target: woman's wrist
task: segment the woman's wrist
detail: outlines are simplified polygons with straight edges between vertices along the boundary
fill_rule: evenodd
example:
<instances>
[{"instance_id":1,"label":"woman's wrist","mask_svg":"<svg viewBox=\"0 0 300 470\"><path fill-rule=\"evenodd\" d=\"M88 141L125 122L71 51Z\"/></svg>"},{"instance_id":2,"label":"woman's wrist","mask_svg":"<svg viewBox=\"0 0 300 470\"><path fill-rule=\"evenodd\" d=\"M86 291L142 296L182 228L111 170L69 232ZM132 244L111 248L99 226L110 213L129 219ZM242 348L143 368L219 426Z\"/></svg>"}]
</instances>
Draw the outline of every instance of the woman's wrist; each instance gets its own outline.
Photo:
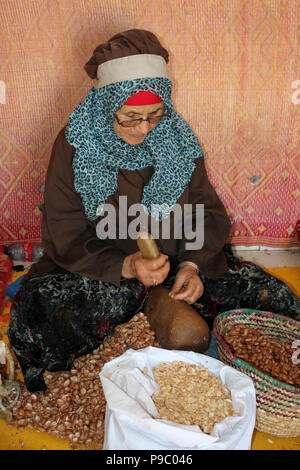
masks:
<instances>
[{"instance_id":1,"label":"woman's wrist","mask_svg":"<svg viewBox=\"0 0 300 470\"><path fill-rule=\"evenodd\" d=\"M194 268L197 274L199 274L199 269L197 265L193 262L189 261L183 261L185 262L181 262L178 266L178 271L181 267L188 266Z\"/></svg>"}]
</instances>

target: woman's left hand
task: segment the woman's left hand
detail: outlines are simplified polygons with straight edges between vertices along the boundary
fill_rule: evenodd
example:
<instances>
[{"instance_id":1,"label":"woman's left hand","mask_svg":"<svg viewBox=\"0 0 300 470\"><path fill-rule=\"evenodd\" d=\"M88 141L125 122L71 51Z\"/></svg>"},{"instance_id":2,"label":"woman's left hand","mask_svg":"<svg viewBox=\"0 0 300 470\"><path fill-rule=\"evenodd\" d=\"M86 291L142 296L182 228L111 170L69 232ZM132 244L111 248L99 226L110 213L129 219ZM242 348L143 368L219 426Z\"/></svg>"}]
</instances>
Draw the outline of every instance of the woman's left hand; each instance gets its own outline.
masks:
<instances>
[{"instance_id":1,"label":"woman's left hand","mask_svg":"<svg viewBox=\"0 0 300 470\"><path fill-rule=\"evenodd\" d=\"M193 267L185 265L181 267L177 273L175 281L171 290L169 294L174 300L183 300L190 304L192 304L202 296L204 291L204 286L196 271Z\"/></svg>"}]
</instances>

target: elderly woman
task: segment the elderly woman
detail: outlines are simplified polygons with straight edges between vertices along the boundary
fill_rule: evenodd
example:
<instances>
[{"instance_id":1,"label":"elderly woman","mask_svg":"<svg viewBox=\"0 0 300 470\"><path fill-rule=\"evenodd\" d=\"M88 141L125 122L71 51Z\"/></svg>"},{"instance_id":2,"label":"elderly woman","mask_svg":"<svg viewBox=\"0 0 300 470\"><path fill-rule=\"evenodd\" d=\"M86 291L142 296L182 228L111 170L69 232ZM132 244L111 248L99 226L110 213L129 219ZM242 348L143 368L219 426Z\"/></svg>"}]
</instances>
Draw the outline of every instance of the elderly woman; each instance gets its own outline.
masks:
<instances>
[{"instance_id":1,"label":"elderly woman","mask_svg":"<svg viewBox=\"0 0 300 470\"><path fill-rule=\"evenodd\" d=\"M167 287L173 300L183 300L204 317L210 326L217 313L233 308L248 307L274 311L296 317L299 313L299 301L286 285L269 275L254 264L242 262L233 256L229 246L225 246L230 230L230 222L223 205L207 178L203 151L197 138L185 121L174 109L171 97L172 84L167 75L168 53L152 33L141 30L130 30L117 35L97 47L84 69L97 83L71 115L66 127L61 130L54 144L47 174L42 226L42 238L46 254L29 272L13 302L8 335L21 367L27 389L31 392L42 392L46 390L43 371L67 370L71 368L75 357L89 353L113 332L116 325L127 321L151 301L153 287L159 284ZM136 238L123 233L135 219L124 207L124 197L128 208L140 203L144 218L139 230L148 229L154 220L159 229L155 237L160 253L157 259L145 259L137 246ZM203 243L196 250L186 233L180 237L174 236L181 222L171 215L175 206L184 209L185 205L191 206L190 221L196 237L203 228ZM117 221L104 234L108 208L112 208ZM161 228L166 219L170 222L170 236L164 238ZM202 205L204 209L201 228L197 222L197 207ZM183 323L182 330L194 328ZM184 344L186 348L193 349L193 345Z\"/></svg>"}]
</instances>

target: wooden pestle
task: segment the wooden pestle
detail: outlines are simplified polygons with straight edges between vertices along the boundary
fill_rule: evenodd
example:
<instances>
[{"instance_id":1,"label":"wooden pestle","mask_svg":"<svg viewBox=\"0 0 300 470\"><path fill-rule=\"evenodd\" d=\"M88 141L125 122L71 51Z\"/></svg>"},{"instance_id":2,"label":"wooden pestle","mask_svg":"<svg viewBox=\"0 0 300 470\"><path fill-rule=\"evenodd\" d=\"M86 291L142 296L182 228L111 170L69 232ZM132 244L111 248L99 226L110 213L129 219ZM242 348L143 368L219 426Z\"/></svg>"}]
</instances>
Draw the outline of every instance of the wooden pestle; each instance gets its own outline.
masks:
<instances>
[{"instance_id":1,"label":"wooden pestle","mask_svg":"<svg viewBox=\"0 0 300 470\"><path fill-rule=\"evenodd\" d=\"M150 233L145 232L141 232L137 240L137 243L139 248L142 253L143 257L147 259L155 259L159 257L160 256L160 252L154 239Z\"/></svg>"},{"instance_id":2,"label":"wooden pestle","mask_svg":"<svg viewBox=\"0 0 300 470\"><path fill-rule=\"evenodd\" d=\"M156 339L164 349L185 350L190 350L201 353L208 348L210 340L210 331L206 322L191 305L182 300L174 300L169 295L169 290L163 286L154 287L147 300L144 307L144 312L147 317L151 327L156 335ZM151 234L142 232L137 240L137 244L144 258L153 259L160 257L160 253L156 243Z\"/></svg>"}]
</instances>

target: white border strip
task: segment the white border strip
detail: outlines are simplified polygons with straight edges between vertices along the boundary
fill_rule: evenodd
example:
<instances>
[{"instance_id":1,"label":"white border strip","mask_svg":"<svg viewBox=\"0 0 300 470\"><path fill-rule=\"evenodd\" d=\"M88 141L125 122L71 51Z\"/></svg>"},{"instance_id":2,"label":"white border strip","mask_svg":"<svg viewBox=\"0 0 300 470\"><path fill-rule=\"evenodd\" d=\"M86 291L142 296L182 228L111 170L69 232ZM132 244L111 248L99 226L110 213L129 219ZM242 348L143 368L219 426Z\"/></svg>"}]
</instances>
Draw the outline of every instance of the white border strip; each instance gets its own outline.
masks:
<instances>
[{"instance_id":1,"label":"white border strip","mask_svg":"<svg viewBox=\"0 0 300 470\"><path fill-rule=\"evenodd\" d=\"M159 77L168 78L167 72L166 63L162 56L151 54L138 54L110 60L99 65L97 71L98 82L95 86L97 89L113 83L126 80L132 80L140 78L155 78Z\"/></svg>"},{"instance_id":2,"label":"white border strip","mask_svg":"<svg viewBox=\"0 0 300 470\"><path fill-rule=\"evenodd\" d=\"M297 248L293 250L291 249L268 249L256 250L234 249L238 247L232 247L234 255L244 261L248 261L253 262L257 264L262 267L269 268L285 268L289 267L296 268L300 268L300 250Z\"/></svg>"},{"instance_id":3,"label":"white border strip","mask_svg":"<svg viewBox=\"0 0 300 470\"><path fill-rule=\"evenodd\" d=\"M248 251L254 250L257 251L283 251L281 252L288 251L295 251L300 253L300 247L297 245L289 247L279 247L259 246L255 246L249 245L251 246L245 246L231 245L233 250Z\"/></svg>"}]
</instances>

